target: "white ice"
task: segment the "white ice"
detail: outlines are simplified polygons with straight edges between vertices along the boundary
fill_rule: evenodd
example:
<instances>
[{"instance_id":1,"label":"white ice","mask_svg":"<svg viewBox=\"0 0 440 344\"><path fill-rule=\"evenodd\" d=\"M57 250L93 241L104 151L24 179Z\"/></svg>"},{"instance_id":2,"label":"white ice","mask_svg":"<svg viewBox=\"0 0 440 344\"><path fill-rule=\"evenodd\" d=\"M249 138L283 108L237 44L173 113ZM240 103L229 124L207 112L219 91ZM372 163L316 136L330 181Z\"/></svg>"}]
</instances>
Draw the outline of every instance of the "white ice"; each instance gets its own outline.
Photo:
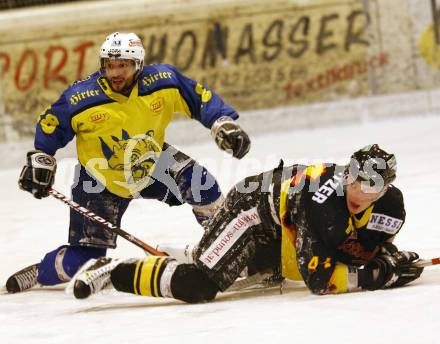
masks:
<instances>
[{"instance_id":1,"label":"white ice","mask_svg":"<svg viewBox=\"0 0 440 344\"><path fill-rule=\"evenodd\" d=\"M81 302L59 290L37 290L11 295L0 295L0 343L227 343L359 343L440 343L440 333L437 321L440 317L440 269L434 266L426 269L419 280L404 288L383 291L363 292L331 296L314 296L301 284L286 288L281 295L279 289L222 294L213 303L189 305L174 300L149 298L113 292L95 296ZM440 116L428 116L328 128L277 133L254 137L251 153L241 161L236 161L218 151L213 142L179 147L207 166L218 177L224 192L243 177L274 167L281 157L288 163L330 161L345 163L353 151L369 143L377 143L396 154L398 161L398 178L395 184L404 192L407 214L407 221L396 241L399 248L417 251L424 258L440 257L440 230L437 218L440 201ZM1 188L0 207L0 283L4 284L8 276L23 267L39 261L46 252L67 241L68 208L57 200L50 198L39 201L17 188L18 168L0 171ZM138 200L132 202L123 219L122 228L153 245L160 243L180 244L197 241L202 232L196 223L188 206L169 208L157 202ZM74 159L63 159L59 164L56 188L67 194L73 176L72 169L75 163ZM143 256L142 251L120 238L117 249L109 252L112 257Z\"/></svg>"}]
</instances>

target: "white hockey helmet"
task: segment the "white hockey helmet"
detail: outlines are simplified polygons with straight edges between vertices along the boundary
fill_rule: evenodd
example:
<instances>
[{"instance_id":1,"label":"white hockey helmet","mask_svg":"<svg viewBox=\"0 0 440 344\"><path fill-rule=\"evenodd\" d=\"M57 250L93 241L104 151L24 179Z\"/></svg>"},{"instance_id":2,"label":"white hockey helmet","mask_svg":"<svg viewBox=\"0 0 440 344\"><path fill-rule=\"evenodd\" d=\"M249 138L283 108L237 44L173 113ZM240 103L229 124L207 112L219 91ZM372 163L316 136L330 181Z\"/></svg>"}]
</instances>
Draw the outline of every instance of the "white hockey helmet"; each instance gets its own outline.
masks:
<instances>
[{"instance_id":1,"label":"white hockey helmet","mask_svg":"<svg viewBox=\"0 0 440 344\"><path fill-rule=\"evenodd\" d=\"M136 73L137 73L142 69L145 55L145 51L140 38L136 34L132 33L124 33L114 32L106 37L106 39L101 46L100 51L100 58L101 70L104 66L104 59L126 59L135 61Z\"/></svg>"}]
</instances>

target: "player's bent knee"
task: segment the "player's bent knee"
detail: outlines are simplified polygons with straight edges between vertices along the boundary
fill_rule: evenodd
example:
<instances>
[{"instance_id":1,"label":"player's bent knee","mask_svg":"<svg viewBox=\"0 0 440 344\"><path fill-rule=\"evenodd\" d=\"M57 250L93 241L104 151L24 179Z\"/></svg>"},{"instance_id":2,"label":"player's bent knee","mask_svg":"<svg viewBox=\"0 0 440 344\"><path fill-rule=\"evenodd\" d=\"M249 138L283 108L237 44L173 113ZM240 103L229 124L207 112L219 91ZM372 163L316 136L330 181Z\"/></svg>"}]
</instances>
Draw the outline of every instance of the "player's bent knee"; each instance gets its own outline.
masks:
<instances>
[{"instance_id":1,"label":"player's bent knee","mask_svg":"<svg viewBox=\"0 0 440 344\"><path fill-rule=\"evenodd\" d=\"M202 271L192 264L180 264L176 269L171 280L171 291L174 298L190 303L196 303L210 301L214 299L219 289L215 283Z\"/></svg>"},{"instance_id":2,"label":"player's bent knee","mask_svg":"<svg viewBox=\"0 0 440 344\"><path fill-rule=\"evenodd\" d=\"M213 175L205 168L194 161L194 162L185 167L182 171L180 171L176 179L180 191L185 202L191 205L208 205L217 201L222 195L219 185Z\"/></svg>"},{"instance_id":3,"label":"player's bent knee","mask_svg":"<svg viewBox=\"0 0 440 344\"><path fill-rule=\"evenodd\" d=\"M54 285L66 282L68 282L83 264L90 259L94 258L98 258L106 255L106 249L93 247L63 245L46 254L42 261L40 263L38 269L38 274L37 279L39 284L46 285Z\"/></svg>"},{"instance_id":4,"label":"player's bent knee","mask_svg":"<svg viewBox=\"0 0 440 344\"><path fill-rule=\"evenodd\" d=\"M202 225L209 219L210 219L222 203L224 199L219 186L214 176L210 174L208 170L195 162L193 162L180 172L177 179L178 187L184 201L193 207L193 212L198 222Z\"/></svg>"}]
</instances>

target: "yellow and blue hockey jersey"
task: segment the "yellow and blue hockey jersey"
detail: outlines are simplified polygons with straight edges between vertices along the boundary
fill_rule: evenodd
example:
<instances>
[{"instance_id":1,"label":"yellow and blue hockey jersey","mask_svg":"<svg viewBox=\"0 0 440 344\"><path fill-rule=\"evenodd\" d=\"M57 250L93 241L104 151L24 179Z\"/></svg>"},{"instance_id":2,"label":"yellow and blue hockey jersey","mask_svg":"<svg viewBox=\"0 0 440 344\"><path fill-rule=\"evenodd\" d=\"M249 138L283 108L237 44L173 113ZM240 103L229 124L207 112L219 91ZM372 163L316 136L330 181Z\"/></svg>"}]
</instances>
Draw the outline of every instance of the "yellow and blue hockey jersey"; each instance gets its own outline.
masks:
<instances>
[{"instance_id":1,"label":"yellow and blue hockey jersey","mask_svg":"<svg viewBox=\"0 0 440 344\"><path fill-rule=\"evenodd\" d=\"M67 88L58 100L46 109L38 118L35 140L35 148L52 155L59 149L63 147L76 136L77 153L80 163L111 192L122 197L128 198L145 187L152 172L156 161L161 152L165 137L165 131L176 112L182 114L198 121L208 128L221 116L228 116L234 119L238 118L237 112L220 98L215 92L195 81L184 76L174 66L162 64L144 66L136 84L128 97L112 90L101 72L97 72Z\"/></svg>"}]
</instances>

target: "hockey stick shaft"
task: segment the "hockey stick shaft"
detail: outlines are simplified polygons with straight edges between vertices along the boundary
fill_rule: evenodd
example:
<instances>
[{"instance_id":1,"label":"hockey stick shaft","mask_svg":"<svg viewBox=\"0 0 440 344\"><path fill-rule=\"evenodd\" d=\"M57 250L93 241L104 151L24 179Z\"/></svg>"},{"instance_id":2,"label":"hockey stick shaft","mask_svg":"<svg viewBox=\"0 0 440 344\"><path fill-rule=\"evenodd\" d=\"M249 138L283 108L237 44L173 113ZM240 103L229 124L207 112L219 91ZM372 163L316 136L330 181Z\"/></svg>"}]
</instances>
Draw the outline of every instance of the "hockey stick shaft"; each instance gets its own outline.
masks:
<instances>
[{"instance_id":1,"label":"hockey stick shaft","mask_svg":"<svg viewBox=\"0 0 440 344\"><path fill-rule=\"evenodd\" d=\"M438 258L426 259L420 259L416 262L413 264L417 267L425 267L429 266L436 265L440 264L440 257L436 257Z\"/></svg>"},{"instance_id":2,"label":"hockey stick shaft","mask_svg":"<svg viewBox=\"0 0 440 344\"><path fill-rule=\"evenodd\" d=\"M130 234L119 227L104 219L94 213L90 210L78 204L70 199L66 196L59 192L53 189L50 189L49 192L53 197L61 201L67 205L72 209L77 212L81 214L90 220L98 224L105 229L118 235L152 255L159 256L169 256L164 252L159 251L154 248L141 240Z\"/></svg>"}]
</instances>

